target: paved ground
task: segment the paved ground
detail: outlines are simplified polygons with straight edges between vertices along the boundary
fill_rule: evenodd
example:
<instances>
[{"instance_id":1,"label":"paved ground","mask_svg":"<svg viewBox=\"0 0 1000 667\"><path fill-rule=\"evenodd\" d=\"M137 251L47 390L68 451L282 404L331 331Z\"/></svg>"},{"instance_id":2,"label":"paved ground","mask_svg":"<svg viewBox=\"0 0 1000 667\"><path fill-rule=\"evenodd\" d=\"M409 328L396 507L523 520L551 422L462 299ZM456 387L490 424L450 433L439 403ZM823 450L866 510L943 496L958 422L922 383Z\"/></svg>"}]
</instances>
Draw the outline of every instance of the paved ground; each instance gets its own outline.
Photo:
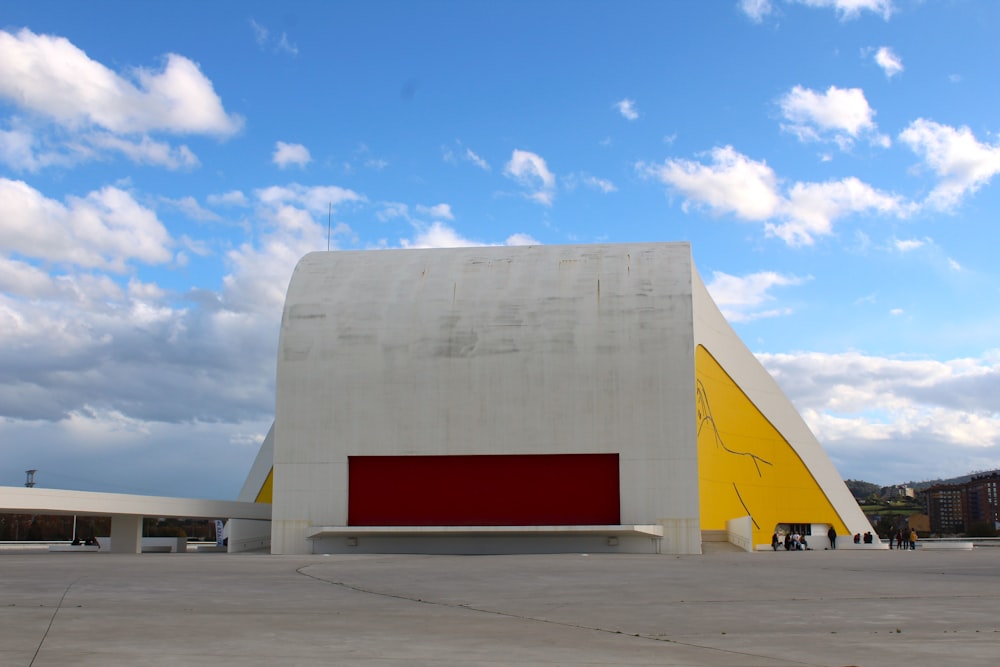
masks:
<instances>
[{"instance_id":1,"label":"paved ground","mask_svg":"<svg viewBox=\"0 0 1000 667\"><path fill-rule=\"evenodd\" d=\"M255 554L0 554L0 664L13 666L258 665L626 665L783 666L788 665L955 666L996 664L1000 651L1000 548L963 552L816 551L801 553L711 553L698 557L616 555L446 556L336 556L284 557Z\"/></svg>"}]
</instances>

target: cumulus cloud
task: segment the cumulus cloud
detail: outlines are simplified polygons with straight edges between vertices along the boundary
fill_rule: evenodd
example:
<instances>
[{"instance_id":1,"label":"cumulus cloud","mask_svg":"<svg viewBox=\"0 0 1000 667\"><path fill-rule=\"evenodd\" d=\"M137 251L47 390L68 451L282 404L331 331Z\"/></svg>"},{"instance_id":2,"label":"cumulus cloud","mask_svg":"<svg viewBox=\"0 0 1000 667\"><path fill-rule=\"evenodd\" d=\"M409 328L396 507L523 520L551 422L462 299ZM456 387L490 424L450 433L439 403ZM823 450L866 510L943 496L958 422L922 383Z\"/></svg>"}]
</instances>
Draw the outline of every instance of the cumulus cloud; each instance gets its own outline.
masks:
<instances>
[{"instance_id":1,"label":"cumulus cloud","mask_svg":"<svg viewBox=\"0 0 1000 667\"><path fill-rule=\"evenodd\" d=\"M50 199L24 182L0 178L0 219L5 221L0 227L0 250L57 264L122 272L130 261L135 260L150 264L164 263L170 259L172 239L153 211L142 206L126 191L110 186L81 197L66 197L66 204Z\"/></svg>"},{"instance_id":2,"label":"cumulus cloud","mask_svg":"<svg viewBox=\"0 0 1000 667\"><path fill-rule=\"evenodd\" d=\"M794 286L802 284L808 279L784 275L774 272L759 272L740 277L714 270L711 280L706 286L713 299L729 322L745 322L770 317L786 315L792 312L790 308L769 309L763 307L775 299L770 290L777 287Z\"/></svg>"},{"instance_id":3,"label":"cumulus cloud","mask_svg":"<svg viewBox=\"0 0 1000 667\"><path fill-rule=\"evenodd\" d=\"M896 75L902 72L904 68L901 59L894 52L891 48L883 46L878 49L874 57L875 61L883 70L887 78L891 78Z\"/></svg>"},{"instance_id":4,"label":"cumulus cloud","mask_svg":"<svg viewBox=\"0 0 1000 667\"><path fill-rule=\"evenodd\" d=\"M869 105L862 90L858 88L843 89L832 86L824 93L796 86L778 100L785 121L781 128L795 135L802 141L833 141L843 149L849 148L858 137L867 135L875 144L885 144L887 139L878 134L873 118L875 113Z\"/></svg>"},{"instance_id":5,"label":"cumulus cloud","mask_svg":"<svg viewBox=\"0 0 1000 667\"><path fill-rule=\"evenodd\" d=\"M549 170L544 159L538 155L532 152L515 149L510 160L505 166L504 175L514 180L531 191L527 196L531 199L547 206L551 206L555 193L556 178Z\"/></svg>"},{"instance_id":6,"label":"cumulus cloud","mask_svg":"<svg viewBox=\"0 0 1000 667\"><path fill-rule=\"evenodd\" d=\"M766 222L765 231L769 234L780 238L790 245L810 245L815 237L833 234L833 225L836 220L855 213L874 213L884 215L906 215L909 209L900 197L881 192L853 177L849 177L841 180L819 183L796 183L790 189L782 206L783 222Z\"/></svg>"},{"instance_id":7,"label":"cumulus cloud","mask_svg":"<svg viewBox=\"0 0 1000 667\"><path fill-rule=\"evenodd\" d=\"M400 246L404 248L448 248L480 246L484 244L463 237L452 228L438 221L426 226L421 226L413 239L400 239Z\"/></svg>"},{"instance_id":8,"label":"cumulus cloud","mask_svg":"<svg viewBox=\"0 0 1000 667\"><path fill-rule=\"evenodd\" d=\"M636 166L640 174L657 179L684 197L683 209L688 211L691 206L704 206L717 215L730 214L742 220L764 223L765 233L781 239L791 246L812 245L817 237L830 235L837 220L852 214L871 213L902 216L908 215L913 208L897 196L881 192L853 177L820 183L794 183L783 193L776 175L766 163L754 161L728 146L712 150L709 164L681 159L669 159L662 166L640 162Z\"/></svg>"},{"instance_id":9,"label":"cumulus cloud","mask_svg":"<svg viewBox=\"0 0 1000 667\"><path fill-rule=\"evenodd\" d=\"M136 68L126 77L115 73L92 59L65 38L35 34L26 28L14 34L0 30L0 95L21 108L47 117L64 126L94 126L118 133L163 131L180 134L208 134L228 137L242 127L242 118L226 112L211 83L191 60L176 54L168 54L161 69Z\"/></svg>"},{"instance_id":10,"label":"cumulus cloud","mask_svg":"<svg viewBox=\"0 0 1000 667\"><path fill-rule=\"evenodd\" d=\"M95 60L63 37L36 34L24 28L15 33L0 30L0 97L24 114L10 119L9 129L0 131L0 160L17 170L33 172L54 165L64 166L117 153L134 162L176 169L196 167L200 162L187 145L173 146L148 134L231 136L243 127L243 118L226 111L212 84L196 63L179 54L167 54L158 68L135 67L118 74Z\"/></svg>"},{"instance_id":11,"label":"cumulus cloud","mask_svg":"<svg viewBox=\"0 0 1000 667\"><path fill-rule=\"evenodd\" d=\"M274 153L272 156L272 162L283 169L291 165L303 167L311 161L311 157L307 148L301 144L291 144L281 141L276 142Z\"/></svg>"},{"instance_id":12,"label":"cumulus cloud","mask_svg":"<svg viewBox=\"0 0 1000 667\"><path fill-rule=\"evenodd\" d=\"M945 210L956 207L965 196L974 193L1000 171L1000 146L980 143L968 127L955 128L922 118L912 122L898 137L924 160L924 164L932 170L939 180L927 197L926 204L934 208Z\"/></svg>"},{"instance_id":13,"label":"cumulus cloud","mask_svg":"<svg viewBox=\"0 0 1000 667\"><path fill-rule=\"evenodd\" d=\"M995 351L978 358L965 358L942 361L875 357L856 352L834 354L798 353L756 355L793 401L845 477L894 481L913 479L907 470L937 470L945 477L1000 466L1000 361ZM874 459L884 468L875 471L868 467Z\"/></svg>"},{"instance_id":14,"label":"cumulus cloud","mask_svg":"<svg viewBox=\"0 0 1000 667\"><path fill-rule=\"evenodd\" d=\"M630 121L634 121L638 119L639 113L635 105L635 101L631 99L625 98L615 103L615 107L623 117Z\"/></svg>"},{"instance_id":15,"label":"cumulus cloud","mask_svg":"<svg viewBox=\"0 0 1000 667\"><path fill-rule=\"evenodd\" d=\"M352 190L333 185L321 186L304 186L297 183L293 183L285 186L272 186L256 190L255 195L261 203L274 208L280 208L286 205L302 206L307 212L326 214L331 203L335 208L345 203L366 201L366 197Z\"/></svg>"},{"instance_id":16,"label":"cumulus cloud","mask_svg":"<svg viewBox=\"0 0 1000 667\"><path fill-rule=\"evenodd\" d=\"M730 146L713 148L710 155L711 165L680 159L667 161L662 165L640 163L636 166L640 172L653 177L670 186L686 198L685 207L690 203L705 205L717 213L731 213L742 219L757 221L767 220L777 213L782 202L777 192L777 179L772 169L764 162L756 162L737 152Z\"/></svg>"},{"instance_id":17,"label":"cumulus cloud","mask_svg":"<svg viewBox=\"0 0 1000 667\"><path fill-rule=\"evenodd\" d=\"M246 240L224 254L225 268L221 289L177 293L130 275L125 281L109 272L121 270L128 264L167 262L170 240L152 212L139 206L129 193L109 187L61 204L16 181L0 180L0 218L16 223L3 226L0 244L4 255L0 265L0 415L12 421L41 420L62 424L65 428L128 431L131 422L240 422L246 420L269 420L273 410L274 347L287 283L297 260L306 253L326 246L326 216L330 202L345 206L364 199L360 194L334 186L306 187L295 184L255 191L253 227ZM67 267L53 274L34 266L36 260ZM197 206L194 200L183 198L170 203L182 207ZM338 225L337 234L349 233L347 226Z\"/></svg>"},{"instance_id":18,"label":"cumulus cloud","mask_svg":"<svg viewBox=\"0 0 1000 667\"><path fill-rule=\"evenodd\" d=\"M429 225L414 223L416 234L412 239L400 239L399 243L400 247L413 249L426 248L445 248L505 245L515 246L526 245L540 245L529 235L519 233L511 235L502 243L486 243L469 239L463 236L453 228L439 221L435 221Z\"/></svg>"}]
</instances>

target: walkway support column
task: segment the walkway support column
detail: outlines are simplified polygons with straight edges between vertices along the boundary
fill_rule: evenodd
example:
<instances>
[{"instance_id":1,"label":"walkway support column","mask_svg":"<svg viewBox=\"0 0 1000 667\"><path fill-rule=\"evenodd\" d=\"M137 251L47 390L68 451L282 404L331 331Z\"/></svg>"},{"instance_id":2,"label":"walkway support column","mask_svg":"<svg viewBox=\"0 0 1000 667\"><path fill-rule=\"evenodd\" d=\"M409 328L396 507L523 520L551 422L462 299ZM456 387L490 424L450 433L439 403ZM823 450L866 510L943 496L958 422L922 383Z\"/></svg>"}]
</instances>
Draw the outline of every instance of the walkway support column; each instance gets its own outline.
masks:
<instances>
[{"instance_id":1,"label":"walkway support column","mask_svg":"<svg viewBox=\"0 0 1000 667\"><path fill-rule=\"evenodd\" d=\"M138 515L111 515L111 545L110 552L115 553L127 553L140 554L142 549L142 527L143 517Z\"/></svg>"}]
</instances>

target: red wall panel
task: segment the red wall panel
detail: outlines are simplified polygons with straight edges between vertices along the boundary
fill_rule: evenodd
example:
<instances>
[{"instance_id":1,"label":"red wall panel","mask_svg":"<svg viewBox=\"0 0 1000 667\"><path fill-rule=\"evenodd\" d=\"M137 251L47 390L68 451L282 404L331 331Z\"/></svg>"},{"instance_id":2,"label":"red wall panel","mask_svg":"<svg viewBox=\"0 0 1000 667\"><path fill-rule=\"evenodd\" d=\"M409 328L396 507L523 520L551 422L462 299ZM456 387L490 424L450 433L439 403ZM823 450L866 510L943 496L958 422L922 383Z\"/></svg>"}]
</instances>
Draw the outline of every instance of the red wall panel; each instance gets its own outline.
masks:
<instances>
[{"instance_id":1,"label":"red wall panel","mask_svg":"<svg viewBox=\"0 0 1000 667\"><path fill-rule=\"evenodd\" d=\"M349 463L348 525L356 526L433 526L584 525L618 524L620 520L618 454L541 454L532 455L378 456L350 456Z\"/></svg>"}]
</instances>

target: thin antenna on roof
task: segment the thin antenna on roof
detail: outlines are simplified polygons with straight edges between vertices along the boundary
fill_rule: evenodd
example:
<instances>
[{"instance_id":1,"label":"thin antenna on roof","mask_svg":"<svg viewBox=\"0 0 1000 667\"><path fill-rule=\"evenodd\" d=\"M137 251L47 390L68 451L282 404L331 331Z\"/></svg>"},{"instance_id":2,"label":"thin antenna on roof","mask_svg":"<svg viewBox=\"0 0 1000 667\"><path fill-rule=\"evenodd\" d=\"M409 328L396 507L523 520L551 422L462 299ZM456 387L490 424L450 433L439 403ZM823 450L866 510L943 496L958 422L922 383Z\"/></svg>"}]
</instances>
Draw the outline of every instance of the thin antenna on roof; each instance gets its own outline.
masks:
<instances>
[{"instance_id":1,"label":"thin antenna on roof","mask_svg":"<svg viewBox=\"0 0 1000 667\"><path fill-rule=\"evenodd\" d=\"M328 220L328 239L327 250L329 253L330 249L331 225L332 223L332 200L329 205Z\"/></svg>"}]
</instances>

